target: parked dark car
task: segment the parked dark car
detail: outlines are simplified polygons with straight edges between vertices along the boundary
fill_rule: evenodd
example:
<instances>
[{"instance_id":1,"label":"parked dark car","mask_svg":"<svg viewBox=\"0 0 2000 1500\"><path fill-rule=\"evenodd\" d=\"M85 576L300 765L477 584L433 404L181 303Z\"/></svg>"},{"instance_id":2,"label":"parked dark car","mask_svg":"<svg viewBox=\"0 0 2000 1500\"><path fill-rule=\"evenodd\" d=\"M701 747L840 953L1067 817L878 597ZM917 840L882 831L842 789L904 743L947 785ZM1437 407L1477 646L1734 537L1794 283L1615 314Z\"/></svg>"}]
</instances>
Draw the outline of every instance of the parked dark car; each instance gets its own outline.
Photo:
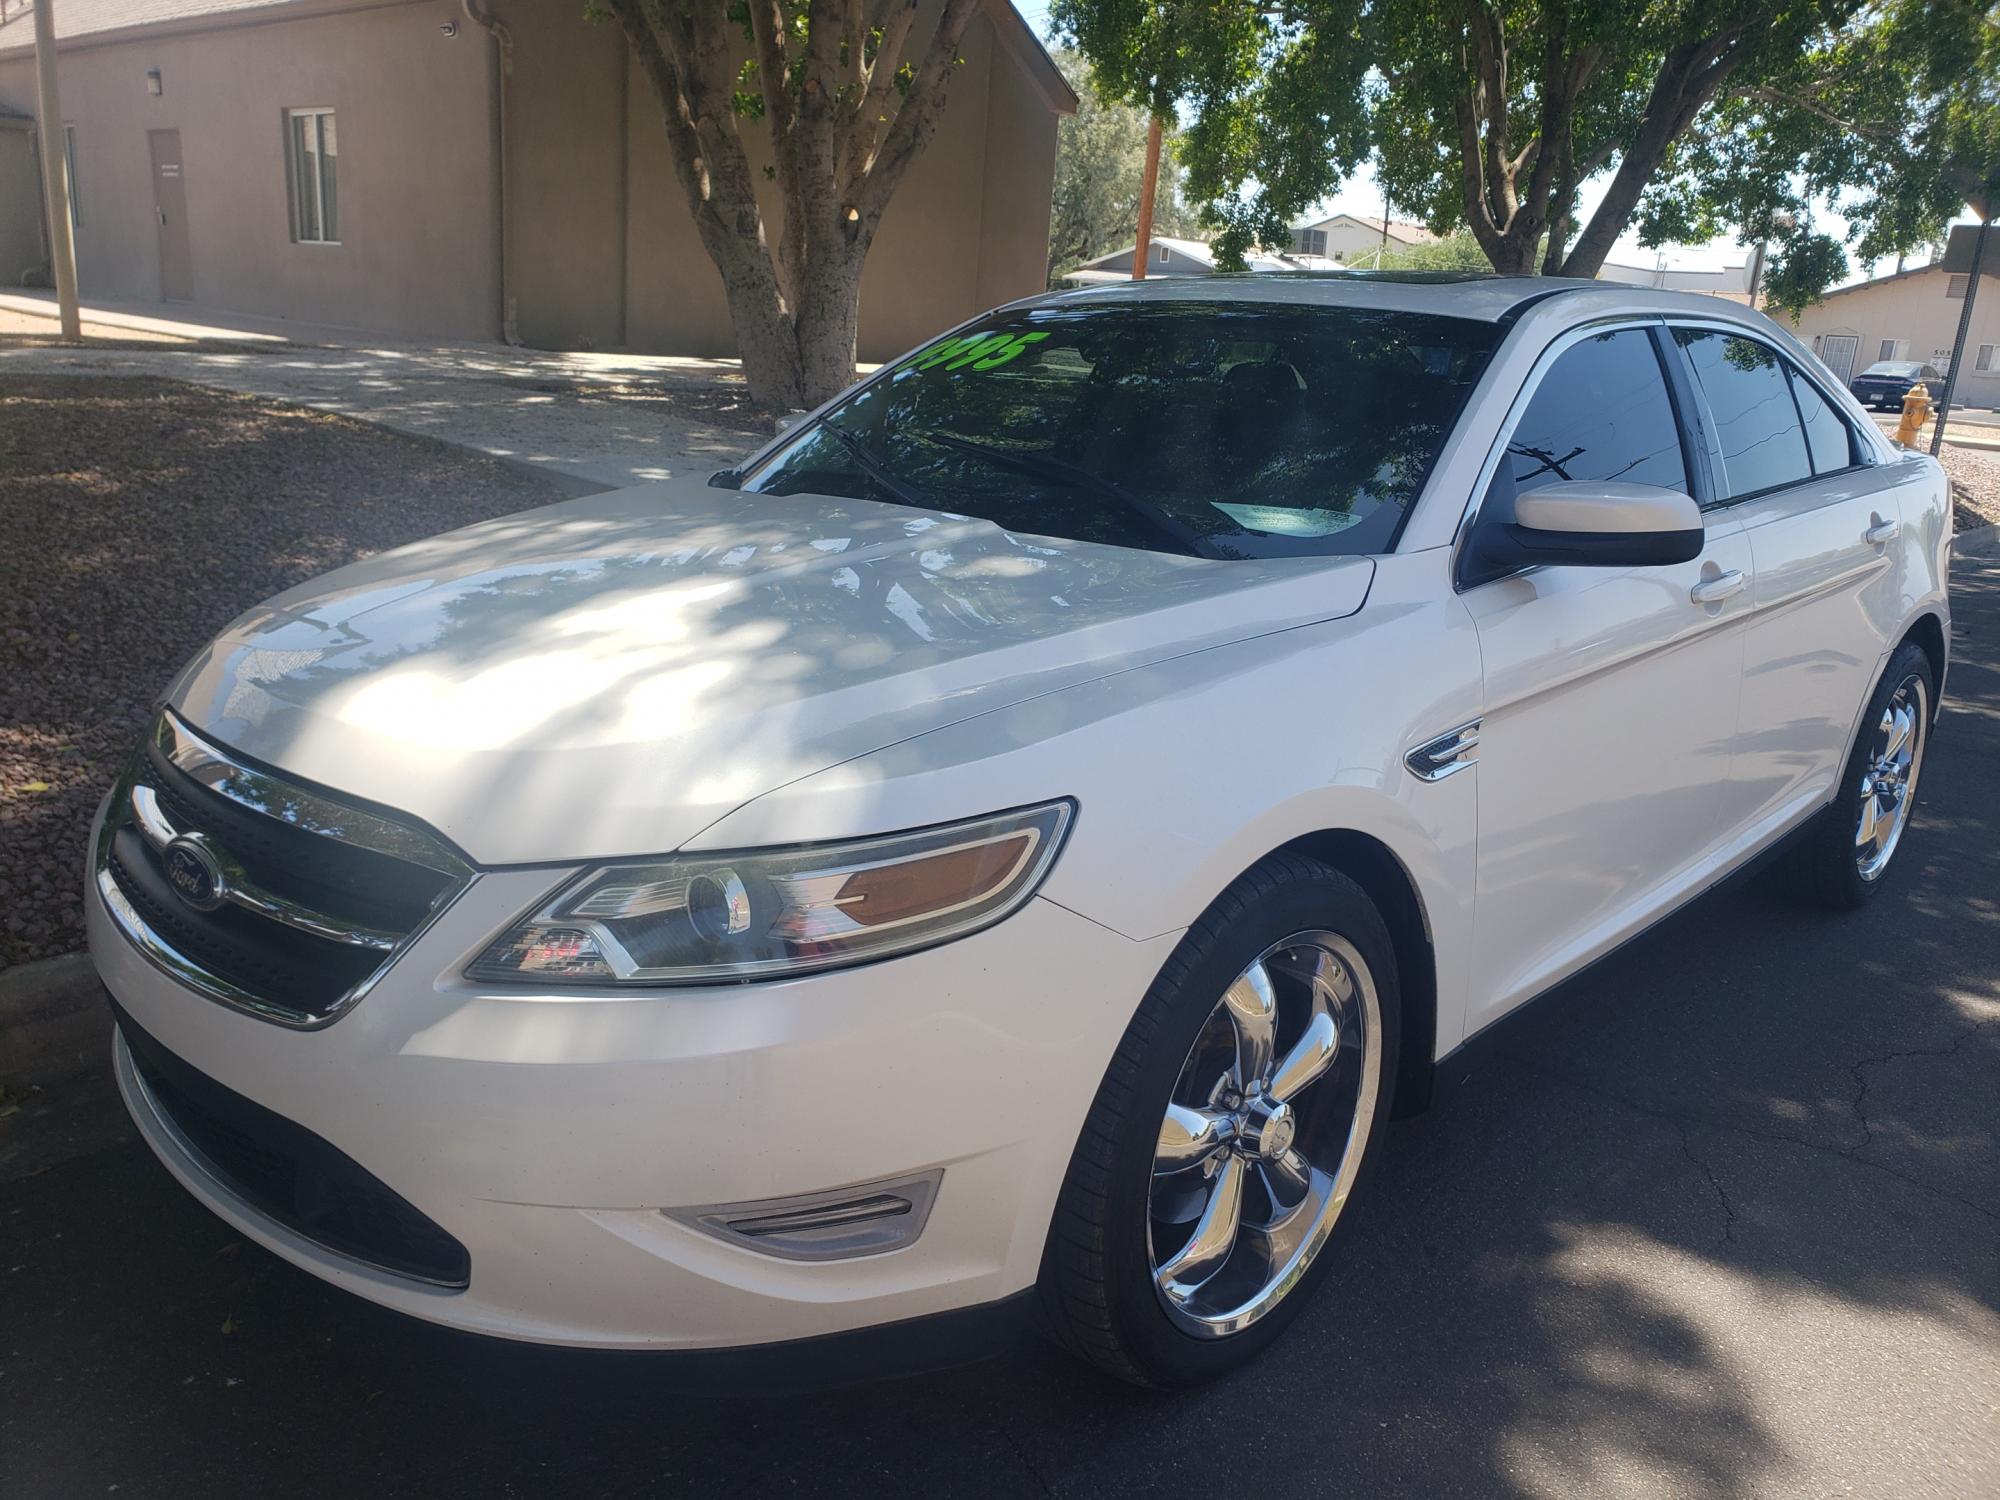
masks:
<instances>
[{"instance_id":1,"label":"parked dark car","mask_svg":"<svg viewBox=\"0 0 2000 1500\"><path fill-rule=\"evenodd\" d=\"M1880 361L1868 367L1850 382L1851 393L1865 406L1884 409L1898 408L1911 387L1920 383L1926 386L1933 401L1941 398L1944 381L1942 373L1933 365L1912 361Z\"/></svg>"}]
</instances>

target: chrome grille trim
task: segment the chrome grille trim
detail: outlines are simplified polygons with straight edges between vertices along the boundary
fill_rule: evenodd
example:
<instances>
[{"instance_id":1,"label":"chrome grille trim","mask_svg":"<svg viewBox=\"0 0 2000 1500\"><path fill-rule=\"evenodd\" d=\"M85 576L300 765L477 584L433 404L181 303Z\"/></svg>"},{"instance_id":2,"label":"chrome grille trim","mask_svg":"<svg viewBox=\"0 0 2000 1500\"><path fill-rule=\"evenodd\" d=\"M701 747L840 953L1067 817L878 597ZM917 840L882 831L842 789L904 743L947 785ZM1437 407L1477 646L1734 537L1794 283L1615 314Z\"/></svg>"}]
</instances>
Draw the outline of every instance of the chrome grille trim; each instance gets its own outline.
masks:
<instances>
[{"instance_id":1,"label":"chrome grille trim","mask_svg":"<svg viewBox=\"0 0 2000 1500\"><path fill-rule=\"evenodd\" d=\"M367 848L459 879L470 876L471 867L439 839L413 827L349 805L238 760L195 733L169 711L162 714L155 731L155 743L173 764L198 782L246 808L308 831Z\"/></svg>"},{"instance_id":2,"label":"chrome grille trim","mask_svg":"<svg viewBox=\"0 0 2000 1500\"><path fill-rule=\"evenodd\" d=\"M163 712L149 739L154 749L200 786L252 812L299 830L446 876L446 881L421 919L404 932L358 922L275 893L201 830L178 828L148 780L157 777L142 749L107 799L92 851L93 880L107 916L137 951L165 976L207 998L289 1028L307 1030L328 1025L366 996L390 965L476 880L477 870L439 837L243 762L200 736L169 712ZM114 841L129 828L156 854L176 841L198 840L221 873L218 906L242 911L313 940L354 949L377 960L364 976L327 1002L308 1006L286 996L260 993L216 972L175 944L123 889L113 856Z\"/></svg>"},{"instance_id":3,"label":"chrome grille trim","mask_svg":"<svg viewBox=\"0 0 2000 1500\"><path fill-rule=\"evenodd\" d=\"M386 953L393 952L402 938L402 934L345 920L280 897L262 888L238 861L210 845L225 880L219 895L225 900L261 915L330 941ZM162 850L182 833L164 813L151 786L133 785L130 796L135 825L154 848Z\"/></svg>"}]
</instances>

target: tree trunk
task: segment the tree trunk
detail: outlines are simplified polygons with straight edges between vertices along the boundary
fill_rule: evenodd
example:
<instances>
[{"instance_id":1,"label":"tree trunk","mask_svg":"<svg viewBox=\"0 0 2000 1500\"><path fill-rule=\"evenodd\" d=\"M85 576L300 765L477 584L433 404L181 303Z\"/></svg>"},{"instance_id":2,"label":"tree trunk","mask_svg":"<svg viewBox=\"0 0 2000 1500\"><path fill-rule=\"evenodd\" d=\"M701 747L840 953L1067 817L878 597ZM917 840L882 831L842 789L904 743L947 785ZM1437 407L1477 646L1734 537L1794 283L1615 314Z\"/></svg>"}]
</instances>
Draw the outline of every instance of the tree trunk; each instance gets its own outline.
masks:
<instances>
[{"instance_id":1,"label":"tree trunk","mask_svg":"<svg viewBox=\"0 0 2000 1500\"><path fill-rule=\"evenodd\" d=\"M1673 143L1692 123L1694 118L1741 61L1743 32L1739 30L1678 46L1667 54L1647 102L1636 139L1626 148L1603 200L1562 265L1564 276L1595 278Z\"/></svg>"},{"instance_id":2,"label":"tree trunk","mask_svg":"<svg viewBox=\"0 0 2000 1500\"><path fill-rule=\"evenodd\" d=\"M859 288L866 248L847 247L845 254L829 254L814 262L804 279L796 321L796 347L800 377L799 407L812 408L836 395L853 381L859 317Z\"/></svg>"}]
</instances>

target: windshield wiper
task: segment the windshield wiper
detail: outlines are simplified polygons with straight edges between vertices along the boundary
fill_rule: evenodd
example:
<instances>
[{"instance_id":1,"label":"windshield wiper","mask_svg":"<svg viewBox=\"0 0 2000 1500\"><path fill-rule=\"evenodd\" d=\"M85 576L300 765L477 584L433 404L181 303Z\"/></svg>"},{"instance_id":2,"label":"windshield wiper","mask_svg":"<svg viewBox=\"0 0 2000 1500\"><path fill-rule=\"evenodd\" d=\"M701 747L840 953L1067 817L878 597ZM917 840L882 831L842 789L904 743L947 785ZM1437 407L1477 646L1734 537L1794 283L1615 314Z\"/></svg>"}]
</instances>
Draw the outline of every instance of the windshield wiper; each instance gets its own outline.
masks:
<instances>
[{"instance_id":1,"label":"windshield wiper","mask_svg":"<svg viewBox=\"0 0 2000 1500\"><path fill-rule=\"evenodd\" d=\"M831 433L847 450L868 477L902 504L919 509L936 510L940 507L919 488L893 474L862 438L826 418L822 418L816 425L821 430Z\"/></svg>"},{"instance_id":2,"label":"windshield wiper","mask_svg":"<svg viewBox=\"0 0 2000 1500\"><path fill-rule=\"evenodd\" d=\"M1101 475L1044 454L1014 450L928 429L915 433L921 439L986 458L996 464L1091 492L1150 525L1156 533L1171 540L1177 547L1194 556L1213 559L1220 555L1198 533L1156 504L1134 494Z\"/></svg>"}]
</instances>

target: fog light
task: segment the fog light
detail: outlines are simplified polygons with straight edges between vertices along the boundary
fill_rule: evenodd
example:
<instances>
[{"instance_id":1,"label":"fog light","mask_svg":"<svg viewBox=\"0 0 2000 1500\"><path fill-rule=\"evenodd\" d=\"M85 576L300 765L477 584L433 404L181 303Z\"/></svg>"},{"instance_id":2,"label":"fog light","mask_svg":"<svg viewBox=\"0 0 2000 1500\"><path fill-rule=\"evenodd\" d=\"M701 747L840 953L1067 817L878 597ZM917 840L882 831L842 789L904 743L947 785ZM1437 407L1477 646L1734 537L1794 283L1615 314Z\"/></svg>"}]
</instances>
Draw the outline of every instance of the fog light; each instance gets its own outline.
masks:
<instances>
[{"instance_id":1,"label":"fog light","mask_svg":"<svg viewBox=\"0 0 2000 1500\"><path fill-rule=\"evenodd\" d=\"M667 1211L668 1216L719 1238L768 1255L794 1260L821 1261L888 1253L914 1243L925 1226L942 1174L941 1169L916 1176L795 1197Z\"/></svg>"}]
</instances>

